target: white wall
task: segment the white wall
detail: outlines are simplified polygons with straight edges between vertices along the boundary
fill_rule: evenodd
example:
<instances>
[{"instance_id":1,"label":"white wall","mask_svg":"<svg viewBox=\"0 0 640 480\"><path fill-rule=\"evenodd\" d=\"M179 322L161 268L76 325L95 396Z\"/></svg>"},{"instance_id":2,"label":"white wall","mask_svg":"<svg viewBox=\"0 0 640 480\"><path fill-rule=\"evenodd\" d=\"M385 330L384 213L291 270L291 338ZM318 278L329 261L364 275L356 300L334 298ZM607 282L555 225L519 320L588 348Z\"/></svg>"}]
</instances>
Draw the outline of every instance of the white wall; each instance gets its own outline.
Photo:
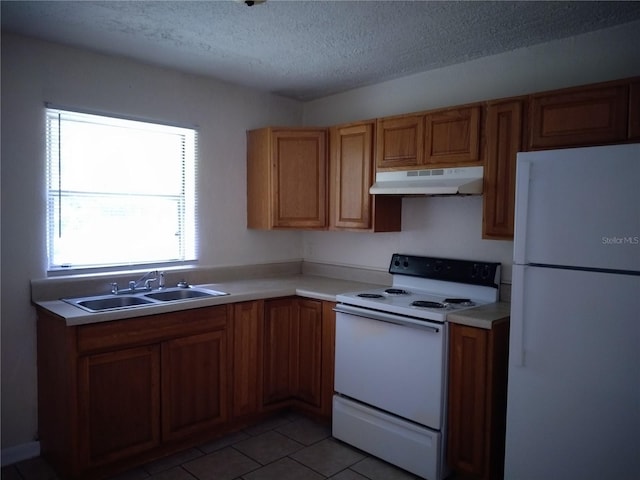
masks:
<instances>
[{"instance_id":1,"label":"white wall","mask_svg":"<svg viewBox=\"0 0 640 480\"><path fill-rule=\"evenodd\" d=\"M633 22L619 27L492 56L354 90L306 103L304 107L304 121L306 125L328 125L463 104L640 75L640 22ZM462 198L407 198L403 199L403 227L401 233L371 234L304 232L304 260L381 268L387 268L392 253L396 252L503 262L503 279L511 282L512 242L481 240L482 205L480 197Z\"/></svg>"},{"instance_id":2,"label":"white wall","mask_svg":"<svg viewBox=\"0 0 640 480\"><path fill-rule=\"evenodd\" d=\"M509 282L511 273L512 241L481 240L482 206L482 196L468 196L464 197L416 197L403 199L402 232L368 234L345 232L304 232L304 256L305 260L342 265L368 267L383 270L388 268L392 253L404 253L431 256L491 261L500 262L509 267L503 275Z\"/></svg>"},{"instance_id":3,"label":"white wall","mask_svg":"<svg viewBox=\"0 0 640 480\"><path fill-rule=\"evenodd\" d=\"M46 276L44 196L44 101L64 106L128 115L141 118L198 126L200 153L199 218L201 230L201 264L215 266L248 264L300 259L302 255L302 238L298 232L260 232L246 229L246 183L245 130L271 124L301 124L303 106L297 102L204 78L10 35L2 35L2 385L2 448L33 441L37 429L35 313L30 303L30 279ZM153 239L141 238L132 241L148 242Z\"/></svg>"},{"instance_id":4,"label":"white wall","mask_svg":"<svg viewBox=\"0 0 640 480\"><path fill-rule=\"evenodd\" d=\"M478 59L461 64L409 76L353 90L305 103L304 110L305 125L327 125L457 105L478 101L507 97L560 88L634 76L640 74L640 20L613 28Z\"/></svg>"}]
</instances>

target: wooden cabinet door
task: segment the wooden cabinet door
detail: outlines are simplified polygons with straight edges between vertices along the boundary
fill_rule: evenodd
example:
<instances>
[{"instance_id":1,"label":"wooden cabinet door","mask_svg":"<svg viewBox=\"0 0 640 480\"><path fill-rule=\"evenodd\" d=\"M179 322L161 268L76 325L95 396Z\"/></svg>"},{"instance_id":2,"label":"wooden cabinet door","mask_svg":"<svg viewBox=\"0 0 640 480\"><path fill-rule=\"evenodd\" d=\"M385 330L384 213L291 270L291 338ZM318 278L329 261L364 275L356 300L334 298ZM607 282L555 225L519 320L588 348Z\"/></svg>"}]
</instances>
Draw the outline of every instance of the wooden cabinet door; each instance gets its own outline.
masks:
<instances>
[{"instance_id":1,"label":"wooden cabinet door","mask_svg":"<svg viewBox=\"0 0 640 480\"><path fill-rule=\"evenodd\" d=\"M401 197L370 195L369 190L374 180L373 147L375 122L364 122L362 123L333 127L330 133L331 152L330 157L330 229L382 232L401 231Z\"/></svg>"},{"instance_id":2,"label":"wooden cabinet door","mask_svg":"<svg viewBox=\"0 0 640 480\"><path fill-rule=\"evenodd\" d=\"M261 406L263 320L264 310L262 301L252 301L233 304L233 363L232 367L233 375L233 390L232 401L234 417L253 414L258 412Z\"/></svg>"},{"instance_id":3,"label":"wooden cabinet door","mask_svg":"<svg viewBox=\"0 0 640 480\"><path fill-rule=\"evenodd\" d=\"M227 396L228 392L227 373L228 372L226 329L175 339L162 343L162 388L163 408L162 412L163 438L169 440L185 437L197 432L209 429L227 419Z\"/></svg>"},{"instance_id":4,"label":"wooden cabinet door","mask_svg":"<svg viewBox=\"0 0 640 480\"><path fill-rule=\"evenodd\" d=\"M321 407L321 369L322 347L322 303L318 301L299 298L296 302L296 314L292 323L292 334L293 346L291 354L291 363L292 381L291 390L294 397L310 405L317 407Z\"/></svg>"},{"instance_id":5,"label":"wooden cabinet door","mask_svg":"<svg viewBox=\"0 0 640 480\"><path fill-rule=\"evenodd\" d=\"M562 91L532 95L530 101L530 150L547 149L561 147L575 147L619 142L627 140L628 120L628 84L591 86L568 89Z\"/></svg>"},{"instance_id":6,"label":"wooden cabinet door","mask_svg":"<svg viewBox=\"0 0 640 480\"><path fill-rule=\"evenodd\" d=\"M265 301L264 306L265 315L264 319L263 370L263 406L280 406L295 399L319 412L322 399L323 310L321 301L295 298L285 298Z\"/></svg>"},{"instance_id":7,"label":"wooden cabinet door","mask_svg":"<svg viewBox=\"0 0 640 480\"><path fill-rule=\"evenodd\" d=\"M331 147L330 166L331 177L330 218L332 227L343 228L369 229L371 225L372 196L368 193L373 181L374 174L373 163L373 136L374 126L373 121L357 125L336 127L331 130L330 143Z\"/></svg>"},{"instance_id":8,"label":"wooden cabinet door","mask_svg":"<svg viewBox=\"0 0 640 480\"><path fill-rule=\"evenodd\" d=\"M494 239L513 239L514 229L515 199L515 177L517 152L521 151L523 130L523 112L524 102L520 100L490 104L487 108L486 137L487 151L484 175L483 226L483 238Z\"/></svg>"},{"instance_id":9,"label":"wooden cabinet door","mask_svg":"<svg viewBox=\"0 0 640 480\"><path fill-rule=\"evenodd\" d=\"M424 115L409 115L407 116L378 119L376 127L376 168L381 169L391 169L399 167L417 167L423 163L424 149Z\"/></svg>"},{"instance_id":10,"label":"wooden cabinet door","mask_svg":"<svg viewBox=\"0 0 640 480\"><path fill-rule=\"evenodd\" d=\"M296 128L287 129L273 128L264 128L247 131L247 228L268 229L322 229L328 226L327 209L327 173L328 167L326 129Z\"/></svg>"},{"instance_id":11,"label":"wooden cabinet door","mask_svg":"<svg viewBox=\"0 0 640 480\"><path fill-rule=\"evenodd\" d=\"M274 130L272 141L272 177L273 224L274 228L323 228L327 226L327 171L326 134L324 130L295 131Z\"/></svg>"},{"instance_id":12,"label":"wooden cabinet door","mask_svg":"<svg viewBox=\"0 0 640 480\"><path fill-rule=\"evenodd\" d=\"M453 324L450 330L450 352L448 414L449 421L448 452L449 464L459 472L481 476L484 474L485 464L484 437L486 413L487 331L482 329L467 327Z\"/></svg>"},{"instance_id":13,"label":"wooden cabinet door","mask_svg":"<svg viewBox=\"0 0 640 480\"><path fill-rule=\"evenodd\" d=\"M479 165L481 160L480 155L480 128L481 106L451 109L427 114L425 118L425 152L424 161L429 166L450 166Z\"/></svg>"},{"instance_id":14,"label":"wooden cabinet door","mask_svg":"<svg viewBox=\"0 0 640 480\"><path fill-rule=\"evenodd\" d=\"M148 346L80 357L78 362L80 419L80 462L85 468L101 465L148 450L160 444L160 350L158 345Z\"/></svg>"},{"instance_id":15,"label":"wooden cabinet door","mask_svg":"<svg viewBox=\"0 0 640 480\"><path fill-rule=\"evenodd\" d=\"M292 378L290 369L293 341L292 337L294 320L296 313L294 300L289 298L264 301L265 314L264 318L263 369L263 406L289 400L292 393Z\"/></svg>"},{"instance_id":16,"label":"wooden cabinet door","mask_svg":"<svg viewBox=\"0 0 640 480\"><path fill-rule=\"evenodd\" d=\"M448 431L447 458L450 468L458 474L484 480L503 479L506 419L509 325L508 321L496 322L491 330L477 328L455 324L450 324L449 380L448 405Z\"/></svg>"}]
</instances>

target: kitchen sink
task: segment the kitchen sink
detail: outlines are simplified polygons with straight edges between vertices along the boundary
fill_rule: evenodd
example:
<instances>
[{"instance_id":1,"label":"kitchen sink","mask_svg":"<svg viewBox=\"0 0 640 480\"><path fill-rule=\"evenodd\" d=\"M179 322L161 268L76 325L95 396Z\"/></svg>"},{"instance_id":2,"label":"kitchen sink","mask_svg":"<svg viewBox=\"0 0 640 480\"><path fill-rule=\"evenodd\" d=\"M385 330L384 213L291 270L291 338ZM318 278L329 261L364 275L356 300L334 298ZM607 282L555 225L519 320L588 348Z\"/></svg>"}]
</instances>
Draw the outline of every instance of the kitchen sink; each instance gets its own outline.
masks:
<instances>
[{"instance_id":1,"label":"kitchen sink","mask_svg":"<svg viewBox=\"0 0 640 480\"><path fill-rule=\"evenodd\" d=\"M190 288L174 288L172 289L167 289L151 293L145 294L144 297L164 302L197 298L228 295L226 293L208 289Z\"/></svg>"},{"instance_id":2,"label":"kitchen sink","mask_svg":"<svg viewBox=\"0 0 640 480\"><path fill-rule=\"evenodd\" d=\"M116 308L128 307L153 303L152 301L138 296L110 296L106 298L100 298L88 300L82 300L77 302L76 305L80 306L92 311L98 311Z\"/></svg>"},{"instance_id":3,"label":"kitchen sink","mask_svg":"<svg viewBox=\"0 0 640 480\"><path fill-rule=\"evenodd\" d=\"M228 293L219 291L196 287L175 287L148 291L144 291L133 293L122 293L97 296L70 298L61 299L70 304L92 313L113 310L134 308L143 306L158 305L164 304L172 302L185 301L228 295Z\"/></svg>"}]
</instances>

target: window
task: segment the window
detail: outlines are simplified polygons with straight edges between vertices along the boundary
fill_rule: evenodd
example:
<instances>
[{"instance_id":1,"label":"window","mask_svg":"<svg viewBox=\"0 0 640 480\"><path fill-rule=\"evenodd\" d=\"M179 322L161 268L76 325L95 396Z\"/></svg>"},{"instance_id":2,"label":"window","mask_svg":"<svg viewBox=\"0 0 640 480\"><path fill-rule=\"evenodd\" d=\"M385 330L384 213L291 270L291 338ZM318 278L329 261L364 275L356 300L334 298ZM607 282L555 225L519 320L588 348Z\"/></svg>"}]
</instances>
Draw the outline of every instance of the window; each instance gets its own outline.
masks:
<instances>
[{"instance_id":1,"label":"window","mask_svg":"<svg viewBox=\"0 0 640 480\"><path fill-rule=\"evenodd\" d=\"M196 206L195 183L197 148L197 134L195 130L164 125L46 108L47 174L47 221L49 270L191 261L196 258Z\"/></svg>"}]
</instances>

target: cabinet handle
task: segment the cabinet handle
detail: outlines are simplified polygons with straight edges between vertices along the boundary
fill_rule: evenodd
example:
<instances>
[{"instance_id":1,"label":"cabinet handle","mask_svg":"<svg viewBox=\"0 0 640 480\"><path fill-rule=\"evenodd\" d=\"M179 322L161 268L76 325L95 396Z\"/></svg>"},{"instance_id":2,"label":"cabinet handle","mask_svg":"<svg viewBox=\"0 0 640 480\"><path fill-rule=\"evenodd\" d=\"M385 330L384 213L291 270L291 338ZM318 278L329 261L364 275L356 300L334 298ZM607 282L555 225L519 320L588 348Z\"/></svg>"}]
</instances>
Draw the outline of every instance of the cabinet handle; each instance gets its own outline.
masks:
<instances>
[{"instance_id":1,"label":"cabinet handle","mask_svg":"<svg viewBox=\"0 0 640 480\"><path fill-rule=\"evenodd\" d=\"M520 160L517 165L516 209L515 216L514 233L517 237L517 241L514 245L514 254L513 259L515 264L526 264L526 253L527 225L529 194L529 185L531 181L531 165L530 161Z\"/></svg>"},{"instance_id":2,"label":"cabinet handle","mask_svg":"<svg viewBox=\"0 0 640 480\"><path fill-rule=\"evenodd\" d=\"M349 305L339 304L334 309L335 312L356 316L375 321L381 321L398 325L400 326L418 328L431 331L438 334L442 328L435 326L427 321L409 318L383 312L369 310L356 307Z\"/></svg>"},{"instance_id":3,"label":"cabinet handle","mask_svg":"<svg viewBox=\"0 0 640 480\"><path fill-rule=\"evenodd\" d=\"M524 286L525 274L525 270L530 267L523 265L514 265L512 273L512 284L515 288L512 291L511 306L510 330L509 363L514 366L525 367L524 336L524 313L525 307L524 302L525 284Z\"/></svg>"}]
</instances>

